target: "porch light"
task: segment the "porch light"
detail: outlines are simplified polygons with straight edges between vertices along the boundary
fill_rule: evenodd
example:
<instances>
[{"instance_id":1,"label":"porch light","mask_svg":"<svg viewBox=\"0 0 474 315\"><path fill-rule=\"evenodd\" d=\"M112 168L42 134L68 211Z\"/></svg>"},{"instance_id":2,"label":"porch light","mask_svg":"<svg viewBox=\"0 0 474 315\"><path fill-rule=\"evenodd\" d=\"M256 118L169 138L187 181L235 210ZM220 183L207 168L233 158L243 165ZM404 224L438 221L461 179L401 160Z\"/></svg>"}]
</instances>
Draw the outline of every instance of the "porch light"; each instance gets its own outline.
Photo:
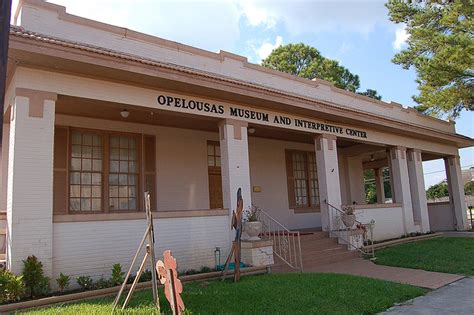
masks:
<instances>
[{"instance_id":1,"label":"porch light","mask_svg":"<svg viewBox=\"0 0 474 315\"><path fill-rule=\"evenodd\" d=\"M254 129L256 128L251 127L249 128L248 129L248 133L250 134L254 134L256 130Z\"/></svg>"},{"instance_id":2,"label":"porch light","mask_svg":"<svg viewBox=\"0 0 474 315\"><path fill-rule=\"evenodd\" d=\"M125 109L121 111L120 114L123 118L128 118L130 113L129 112L129 111Z\"/></svg>"}]
</instances>

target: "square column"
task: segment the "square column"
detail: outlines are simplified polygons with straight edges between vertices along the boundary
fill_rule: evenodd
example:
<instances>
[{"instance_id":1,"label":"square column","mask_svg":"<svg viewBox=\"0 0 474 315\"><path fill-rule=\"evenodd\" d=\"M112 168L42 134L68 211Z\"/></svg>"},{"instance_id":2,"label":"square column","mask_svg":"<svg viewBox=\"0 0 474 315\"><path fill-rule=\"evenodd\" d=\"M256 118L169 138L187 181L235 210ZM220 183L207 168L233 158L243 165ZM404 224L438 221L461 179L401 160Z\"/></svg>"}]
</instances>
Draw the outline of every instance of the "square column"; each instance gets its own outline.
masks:
<instances>
[{"instance_id":1,"label":"square column","mask_svg":"<svg viewBox=\"0 0 474 315\"><path fill-rule=\"evenodd\" d=\"M376 187L377 203L380 204L384 204L385 202L385 192L384 187L383 170L380 168L376 168L375 170L374 168L375 182Z\"/></svg>"},{"instance_id":2,"label":"square column","mask_svg":"<svg viewBox=\"0 0 474 315\"><path fill-rule=\"evenodd\" d=\"M248 146L247 123L235 120L226 119L219 124L221 159L222 187L224 209L225 208L229 209L230 213L236 208L237 202L237 189L241 188L244 209L252 205L251 199L251 195Z\"/></svg>"},{"instance_id":3,"label":"square column","mask_svg":"<svg viewBox=\"0 0 474 315\"><path fill-rule=\"evenodd\" d=\"M328 203L339 209L341 208L341 197L339 173L336 137L331 135L320 135L315 138L316 162L317 166L320 201L321 218L322 228L326 232L332 224L332 218L330 218L329 213L330 213Z\"/></svg>"},{"instance_id":4,"label":"square column","mask_svg":"<svg viewBox=\"0 0 474 315\"><path fill-rule=\"evenodd\" d=\"M348 164L347 162L348 172L348 176L347 180L349 181L350 198L350 203L362 204L366 204L366 199L364 178L364 174L362 158L358 157L347 157Z\"/></svg>"},{"instance_id":5,"label":"square column","mask_svg":"<svg viewBox=\"0 0 474 315\"><path fill-rule=\"evenodd\" d=\"M420 225L421 232L425 233L430 231L429 217L428 212L427 202L424 179L422 162L421 151L416 149L408 149L407 152L408 162L408 166L410 185L411 197L413 209L413 215L414 221L419 223Z\"/></svg>"},{"instance_id":6,"label":"square column","mask_svg":"<svg viewBox=\"0 0 474 315\"><path fill-rule=\"evenodd\" d=\"M402 214L404 226L404 232L407 234L415 231L413 216L411 197L409 176L408 171L408 167L406 159L406 148L402 147L392 147L390 150L390 161L392 182L393 184L392 190L394 194L393 198L394 202L402 205Z\"/></svg>"},{"instance_id":7,"label":"square column","mask_svg":"<svg viewBox=\"0 0 474 315\"><path fill-rule=\"evenodd\" d=\"M451 206L454 212L455 226L457 230L467 230L469 226L467 218L467 207L465 199L464 188L461 171L460 162L459 156L451 156L444 158L450 199Z\"/></svg>"},{"instance_id":8,"label":"square column","mask_svg":"<svg viewBox=\"0 0 474 315\"><path fill-rule=\"evenodd\" d=\"M7 200L8 242L7 247L7 267L14 273L21 273L23 266L22 260L26 259L28 255L35 255L43 264L45 276L52 277L53 237L53 159L55 108L56 94L32 90L16 88L16 95L12 102L9 142Z\"/></svg>"}]
</instances>

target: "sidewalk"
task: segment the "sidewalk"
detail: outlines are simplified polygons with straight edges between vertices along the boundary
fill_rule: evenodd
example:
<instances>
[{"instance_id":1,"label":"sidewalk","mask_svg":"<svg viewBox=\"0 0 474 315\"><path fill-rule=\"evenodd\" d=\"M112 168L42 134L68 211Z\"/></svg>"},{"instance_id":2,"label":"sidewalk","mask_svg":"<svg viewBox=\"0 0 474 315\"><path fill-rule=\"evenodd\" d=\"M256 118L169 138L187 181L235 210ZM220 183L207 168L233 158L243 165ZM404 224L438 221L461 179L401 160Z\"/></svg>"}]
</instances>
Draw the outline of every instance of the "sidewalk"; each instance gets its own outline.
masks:
<instances>
[{"instance_id":1,"label":"sidewalk","mask_svg":"<svg viewBox=\"0 0 474 315\"><path fill-rule=\"evenodd\" d=\"M417 269L412 269L406 268L377 265L367 259L357 258L341 262L309 268L305 268L304 272L327 272L362 276L413 285L434 290L461 279L465 277L459 275L435 272L431 272ZM471 292L471 299L474 300L474 292Z\"/></svg>"},{"instance_id":2,"label":"sidewalk","mask_svg":"<svg viewBox=\"0 0 474 315\"><path fill-rule=\"evenodd\" d=\"M422 296L393 307L382 314L464 314L474 314L474 278L466 278L459 281L455 282L437 290L430 292L424 296Z\"/></svg>"}]
</instances>

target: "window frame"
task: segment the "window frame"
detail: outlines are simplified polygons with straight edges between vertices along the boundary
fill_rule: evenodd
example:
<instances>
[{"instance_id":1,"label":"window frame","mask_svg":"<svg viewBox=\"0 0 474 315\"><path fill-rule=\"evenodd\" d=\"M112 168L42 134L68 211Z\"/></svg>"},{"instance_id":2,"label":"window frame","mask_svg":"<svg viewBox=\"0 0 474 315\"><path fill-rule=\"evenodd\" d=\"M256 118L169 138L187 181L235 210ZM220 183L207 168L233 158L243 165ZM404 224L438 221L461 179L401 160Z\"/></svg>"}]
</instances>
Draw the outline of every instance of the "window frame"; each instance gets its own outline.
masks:
<instances>
[{"instance_id":1,"label":"window frame","mask_svg":"<svg viewBox=\"0 0 474 315\"><path fill-rule=\"evenodd\" d=\"M320 212L320 202L321 204L319 189L319 178L317 170L316 153L312 151L287 149L285 151L286 172L288 197L289 208L294 210L294 214L305 213ZM293 153L304 154L305 158L305 174L307 201L308 201L306 205L297 205L296 201L295 184L295 177L293 172L294 168L293 161ZM317 187L316 189L319 202L318 204L313 204L312 200L314 196L312 195L313 185L313 177L310 171L310 160L309 156L314 156L316 177ZM289 183L291 179L292 183Z\"/></svg>"},{"instance_id":2,"label":"window frame","mask_svg":"<svg viewBox=\"0 0 474 315\"><path fill-rule=\"evenodd\" d=\"M222 205L219 207L212 207L211 200L211 195L212 195L210 187L210 176L213 175L217 175L221 176L221 182L222 180L222 165L220 162L220 166L214 165L213 166L209 165L209 158L210 156L208 150L209 146L213 146L214 148L214 155L212 155L214 159L214 164L216 164L217 159L215 158L219 157L221 160L220 150L220 146L221 146L219 141L215 141L209 140L206 143L206 161L208 173L208 182L209 192L208 190L209 198L209 208L213 210L218 209L222 209L224 208L223 201L223 191L221 186L221 188L220 194L221 192ZM219 156L216 155L216 147L219 147Z\"/></svg>"},{"instance_id":3,"label":"window frame","mask_svg":"<svg viewBox=\"0 0 474 315\"><path fill-rule=\"evenodd\" d=\"M67 196L66 213L71 215L78 214L93 214L116 213L133 213L142 212L144 208L143 200L140 196L142 192L142 188L144 183L143 156L143 143L145 134L123 132L102 130L86 128L69 127L67 141L68 148L67 167ZM102 136L103 145L102 150L102 210L71 210L70 203L71 171L72 145L72 136L75 131L83 133L90 133ZM138 172L137 173L138 178L137 187L137 195L136 199L137 209L133 210L128 209L122 210L118 209L110 210L109 190L110 144L110 136L123 136L136 139L137 160L136 158Z\"/></svg>"}]
</instances>

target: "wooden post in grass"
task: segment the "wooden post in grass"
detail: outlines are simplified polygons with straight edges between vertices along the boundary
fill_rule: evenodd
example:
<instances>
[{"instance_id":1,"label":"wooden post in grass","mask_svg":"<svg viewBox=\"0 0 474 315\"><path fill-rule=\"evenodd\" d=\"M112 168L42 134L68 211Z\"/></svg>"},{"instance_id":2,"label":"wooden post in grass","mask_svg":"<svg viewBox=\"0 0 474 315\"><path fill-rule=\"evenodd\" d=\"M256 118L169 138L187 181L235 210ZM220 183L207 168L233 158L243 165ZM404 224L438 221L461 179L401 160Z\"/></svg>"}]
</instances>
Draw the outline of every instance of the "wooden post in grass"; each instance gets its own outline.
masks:
<instances>
[{"instance_id":1,"label":"wooden post in grass","mask_svg":"<svg viewBox=\"0 0 474 315\"><path fill-rule=\"evenodd\" d=\"M237 195L237 204L236 209L237 210L233 211L231 228L236 230L235 238L232 244L232 247L228 257L227 257L222 273L222 279L224 280L226 276L232 256L234 257L234 281L236 282L240 280L240 267L241 245L241 238L243 225L242 223L243 199L241 193L241 188L238 188Z\"/></svg>"},{"instance_id":2,"label":"wooden post in grass","mask_svg":"<svg viewBox=\"0 0 474 315\"><path fill-rule=\"evenodd\" d=\"M155 242L154 235L153 219L150 204L150 192L144 192L145 204L145 208L147 220L147 227L144 235L139 245L123 283L114 301L113 305L112 314L113 314L127 285L127 283L133 269L138 256L147 240L146 248L146 252L141 264L122 307L122 311L127 307L142 274L144 272L147 261L150 263L150 270L152 274L152 281L153 300L159 314L160 312L160 307L158 294L157 277L155 269L155 261L154 246Z\"/></svg>"}]
</instances>

